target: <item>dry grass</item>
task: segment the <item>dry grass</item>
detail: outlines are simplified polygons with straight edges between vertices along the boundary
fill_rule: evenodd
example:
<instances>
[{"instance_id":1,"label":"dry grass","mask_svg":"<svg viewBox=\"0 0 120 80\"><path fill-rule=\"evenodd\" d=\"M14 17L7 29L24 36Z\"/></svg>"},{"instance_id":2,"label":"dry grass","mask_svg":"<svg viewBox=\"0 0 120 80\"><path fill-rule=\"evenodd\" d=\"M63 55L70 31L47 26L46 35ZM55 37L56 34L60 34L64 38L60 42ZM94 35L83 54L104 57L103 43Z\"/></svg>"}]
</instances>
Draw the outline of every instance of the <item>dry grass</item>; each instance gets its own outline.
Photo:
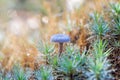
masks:
<instances>
[{"instance_id":1,"label":"dry grass","mask_svg":"<svg viewBox=\"0 0 120 80\"><path fill-rule=\"evenodd\" d=\"M22 64L22 66L28 65L29 67L34 68L34 66L35 60L38 55L38 51L35 46L36 45L29 44L23 37L19 37L11 35L10 37L9 35L7 41L4 42L4 47L3 45L2 52L4 53L5 57L3 60L2 64L5 69L11 69L11 68L13 64L18 62Z\"/></svg>"}]
</instances>

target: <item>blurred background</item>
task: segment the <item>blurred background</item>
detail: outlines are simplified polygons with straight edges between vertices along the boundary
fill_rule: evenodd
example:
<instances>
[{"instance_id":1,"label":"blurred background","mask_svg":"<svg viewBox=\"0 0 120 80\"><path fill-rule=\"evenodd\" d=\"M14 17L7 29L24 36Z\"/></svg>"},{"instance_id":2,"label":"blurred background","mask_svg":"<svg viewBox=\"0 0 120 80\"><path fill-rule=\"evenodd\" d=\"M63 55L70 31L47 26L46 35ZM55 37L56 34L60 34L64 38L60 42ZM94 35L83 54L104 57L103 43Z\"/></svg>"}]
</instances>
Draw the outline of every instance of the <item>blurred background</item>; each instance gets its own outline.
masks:
<instances>
[{"instance_id":1,"label":"blurred background","mask_svg":"<svg viewBox=\"0 0 120 80\"><path fill-rule=\"evenodd\" d=\"M35 56L39 53L37 49L36 48L37 43L42 39L43 40L46 42L49 42L50 40L51 35L55 34L56 33L64 33L68 34L68 32L75 28L77 28L84 25L89 26L88 24L87 24L89 20L88 16L92 14L90 13L96 11L101 13L102 15L102 11L106 10L106 8L109 4L109 2L115 2L120 0L0 0L0 61L5 68L9 68L13 62L18 60L22 62L20 63L23 63L25 59L23 61L23 56L29 56L32 62L33 60L33 56ZM17 60L16 58L17 56Z\"/></svg>"}]
</instances>

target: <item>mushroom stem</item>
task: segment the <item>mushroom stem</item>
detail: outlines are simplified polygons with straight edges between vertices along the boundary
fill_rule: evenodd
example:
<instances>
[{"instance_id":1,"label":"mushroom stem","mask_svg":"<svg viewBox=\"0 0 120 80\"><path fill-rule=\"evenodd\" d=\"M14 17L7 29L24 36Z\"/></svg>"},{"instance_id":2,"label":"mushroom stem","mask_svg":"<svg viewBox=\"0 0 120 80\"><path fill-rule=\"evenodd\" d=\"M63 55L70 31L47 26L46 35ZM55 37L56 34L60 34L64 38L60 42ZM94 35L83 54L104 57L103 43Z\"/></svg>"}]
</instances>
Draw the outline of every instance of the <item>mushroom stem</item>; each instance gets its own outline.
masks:
<instances>
[{"instance_id":1,"label":"mushroom stem","mask_svg":"<svg viewBox=\"0 0 120 80\"><path fill-rule=\"evenodd\" d=\"M60 56L63 50L63 43L59 43L59 56Z\"/></svg>"}]
</instances>

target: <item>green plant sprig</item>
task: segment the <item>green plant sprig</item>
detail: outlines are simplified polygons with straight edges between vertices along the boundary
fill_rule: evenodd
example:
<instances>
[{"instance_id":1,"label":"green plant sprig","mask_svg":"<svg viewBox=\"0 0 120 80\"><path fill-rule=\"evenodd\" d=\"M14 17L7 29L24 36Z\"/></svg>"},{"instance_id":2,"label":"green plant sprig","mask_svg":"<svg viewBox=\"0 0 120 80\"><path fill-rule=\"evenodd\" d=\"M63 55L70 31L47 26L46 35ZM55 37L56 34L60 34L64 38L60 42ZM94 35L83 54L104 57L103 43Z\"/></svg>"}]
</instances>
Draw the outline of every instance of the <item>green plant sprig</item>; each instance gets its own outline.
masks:
<instances>
[{"instance_id":1,"label":"green plant sprig","mask_svg":"<svg viewBox=\"0 0 120 80\"><path fill-rule=\"evenodd\" d=\"M108 28L109 24L106 22L105 21L101 15L96 12L95 12L93 16L92 17L93 21L91 26L93 27L91 28L95 35L97 35L100 39L103 35L104 37L109 31L109 26Z\"/></svg>"},{"instance_id":2,"label":"green plant sprig","mask_svg":"<svg viewBox=\"0 0 120 80\"><path fill-rule=\"evenodd\" d=\"M101 40L98 41L97 40L94 44L93 49L95 50L92 51L92 55L90 56L88 56L88 60L89 72L87 73L89 77L88 76L88 80L103 80L110 79L114 78L112 77L110 72L113 70L109 69L111 65L108 59L107 58L109 54L110 56L110 52L113 50L110 49L106 50L107 43L105 42L107 41L104 42Z\"/></svg>"}]
</instances>

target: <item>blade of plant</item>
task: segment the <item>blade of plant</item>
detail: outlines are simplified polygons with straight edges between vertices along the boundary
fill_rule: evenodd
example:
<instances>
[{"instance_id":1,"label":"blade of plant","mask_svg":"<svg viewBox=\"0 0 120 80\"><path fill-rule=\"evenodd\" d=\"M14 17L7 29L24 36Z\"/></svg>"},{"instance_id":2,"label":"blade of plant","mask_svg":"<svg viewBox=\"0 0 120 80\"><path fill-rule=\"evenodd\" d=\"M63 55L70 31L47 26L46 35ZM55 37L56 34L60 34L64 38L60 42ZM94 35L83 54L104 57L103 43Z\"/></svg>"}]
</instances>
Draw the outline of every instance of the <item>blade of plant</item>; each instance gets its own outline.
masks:
<instances>
[{"instance_id":1,"label":"blade of plant","mask_svg":"<svg viewBox=\"0 0 120 80\"><path fill-rule=\"evenodd\" d=\"M26 73L23 68L19 65L15 65L12 70L13 74L13 78L16 80L28 80L31 75L32 74L26 74Z\"/></svg>"},{"instance_id":2,"label":"blade of plant","mask_svg":"<svg viewBox=\"0 0 120 80\"><path fill-rule=\"evenodd\" d=\"M115 4L110 4L110 6L112 10L112 12L115 13L113 14L117 16L120 15L120 3L113 3Z\"/></svg>"},{"instance_id":3,"label":"blade of plant","mask_svg":"<svg viewBox=\"0 0 120 80\"><path fill-rule=\"evenodd\" d=\"M101 15L96 12L95 12L92 17L93 21L91 27L92 25L92 30L94 33L95 34L99 37L105 36L109 31L108 23L106 23L106 22Z\"/></svg>"},{"instance_id":4,"label":"blade of plant","mask_svg":"<svg viewBox=\"0 0 120 80\"><path fill-rule=\"evenodd\" d=\"M106 48L107 44L105 40L104 42L101 40L97 41L94 43L93 49L94 48L92 52L92 57L94 58L91 58L91 56L88 56L88 60L89 72L87 73L89 77L88 79L93 80L101 80L112 79L113 78L110 73L111 70L109 70L110 65L111 65L108 60L107 58L111 51L111 49L106 50Z\"/></svg>"},{"instance_id":5,"label":"blade of plant","mask_svg":"<svg viewBox=\"0 0 120 80\"><path fill-rule=\"evenodd\" d=\"M62 75L64 75L63 79L67 79L68 77L69 80L73 80L73 78L76 79L76 78L79 79L81 79L77 77L79 76L79 77L83 75L79 73L83 72L82 71L82 70L86 70L84 68L84 65L86 61L86 57L85 52L80 54L79 50L75 49L74 46L67 46L66 49L65 53L61 56L61 59L60 57L58 61L57 72L58 72ZM77 75L75 78L74 75Z\"/></svg>"},{"instance_id":6,"label":"blade of plant","mask_svg":"<svg viewBox=\"0 0 120 80\"><path fill-rule=\"evenodd\" d=\"M51 68L47 66L41 66L40 69L35 71L35 75L37 79L38 80L54 80L54 78L52 74L52 68Z\"/></svg>"}]
</instances>

